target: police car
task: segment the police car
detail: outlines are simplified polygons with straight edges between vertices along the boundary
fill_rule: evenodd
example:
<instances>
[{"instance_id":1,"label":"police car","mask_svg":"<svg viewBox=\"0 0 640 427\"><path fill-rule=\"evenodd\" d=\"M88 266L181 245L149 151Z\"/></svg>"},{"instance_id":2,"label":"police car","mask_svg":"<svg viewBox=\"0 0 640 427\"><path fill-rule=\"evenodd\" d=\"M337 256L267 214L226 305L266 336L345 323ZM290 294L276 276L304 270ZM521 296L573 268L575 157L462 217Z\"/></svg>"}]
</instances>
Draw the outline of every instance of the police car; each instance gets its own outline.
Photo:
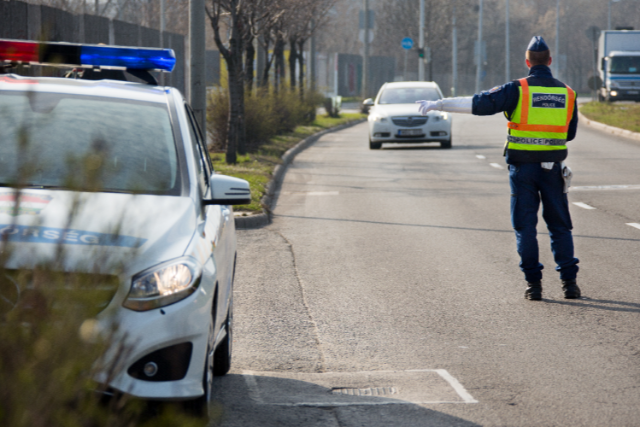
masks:
<instances>
[{"instance_id":1,"label":"police car","mask_svg":"<svg viewBox=\"0 0 640 427\"><path fill-rule=\"evenodd\" d=\"M371 99L365 100L364 105L370 107L368 119L369 131L369 149L380 149L383 143L412 143L439 142L442 148L451 148L452 140L451 128L452 118L450 114L445 112L433 111L426 116L418 114L415 102L419 100L437 100L444 97L436 82L390 82L384 84L378 92L375 101Z\"/></svg>"},{"instance_id":2,"label":"police car","mask_svg":"<svg viewBox=\"0 0 640 427\"><path fill-rule=\"evenodd\" d=\"M177 89L153 84L152 70L171 71L176 61L172 50L0 40L0 67L5 67L5 74L0 74L0 238L11 250L2 267L0 310L8 311L18 307L29 286L18 282L17 276L49 262L66 273L87 274L101 280L104 303L94 318L82 324L83 333L98 334L116 330L118 338L104 358L118 358L118 369L98 373L98 381L106 382L111 390L150 400L184 400L204 409L211 394L212 376L225 374L230 370L233 322L233 284L236 256L236 239L232 206L251 202L248 182L214 173L203 138L190 107ZM24 77L8 73L14 64L64 64L75 68L70 78ZM103 79L126 74L137 77L143 83Z\"/></svg>"}]
</instances>

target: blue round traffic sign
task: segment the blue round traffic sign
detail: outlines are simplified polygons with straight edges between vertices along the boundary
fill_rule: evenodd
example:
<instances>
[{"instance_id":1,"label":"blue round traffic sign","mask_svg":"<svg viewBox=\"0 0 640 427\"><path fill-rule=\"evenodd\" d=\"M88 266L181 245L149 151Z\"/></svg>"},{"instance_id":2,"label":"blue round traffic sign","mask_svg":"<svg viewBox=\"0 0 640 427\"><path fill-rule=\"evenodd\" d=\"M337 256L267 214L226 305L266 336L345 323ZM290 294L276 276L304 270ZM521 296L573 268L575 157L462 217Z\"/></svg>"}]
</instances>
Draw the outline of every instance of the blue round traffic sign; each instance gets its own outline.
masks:
<instances>
[{"instance_id":1,"label":"blue round traffic sign","mask_svg":"<svg viewBox=\"0 0 640 427\"><path fill-rule=\"evenodd\" d=\"M406 37L402 40L401 44L404 49L408 50L412 49L413 45L413 41L410 37Z\"/></svg>"}]
</instances>

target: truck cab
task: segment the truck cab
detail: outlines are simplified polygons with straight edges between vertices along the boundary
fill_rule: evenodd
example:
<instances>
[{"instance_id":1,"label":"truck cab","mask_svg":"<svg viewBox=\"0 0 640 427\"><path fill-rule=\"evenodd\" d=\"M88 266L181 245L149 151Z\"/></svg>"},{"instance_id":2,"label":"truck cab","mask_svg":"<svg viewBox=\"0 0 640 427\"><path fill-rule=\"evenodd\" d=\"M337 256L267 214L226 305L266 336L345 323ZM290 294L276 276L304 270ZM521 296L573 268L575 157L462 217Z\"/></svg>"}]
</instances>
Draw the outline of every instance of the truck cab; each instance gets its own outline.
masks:
<instances>
[{"instance_id":1,"label":"truck cab","mask_svg":"<svg viewBox=\"0 0 640 427\"><path fill-rule=\"evenodd\" d=\"M598 48L599 66L599 76L602 82L598 95L599 100L609 102L625 100L640 102L640 31L621 30L623 31L605 31L601 34Z\"/></svg>"},{"instance_id":2,"label":"truck cab","mask_svg":"<svg viewBox=\"0 0 640 427\"><path fill-rule=\"evenodd\" d=\"M605 75L606 77L601 95L606 101L633 100L640 103L640 52L635 52L613 51L605 59Z\"/></svg>"}]
</instances>

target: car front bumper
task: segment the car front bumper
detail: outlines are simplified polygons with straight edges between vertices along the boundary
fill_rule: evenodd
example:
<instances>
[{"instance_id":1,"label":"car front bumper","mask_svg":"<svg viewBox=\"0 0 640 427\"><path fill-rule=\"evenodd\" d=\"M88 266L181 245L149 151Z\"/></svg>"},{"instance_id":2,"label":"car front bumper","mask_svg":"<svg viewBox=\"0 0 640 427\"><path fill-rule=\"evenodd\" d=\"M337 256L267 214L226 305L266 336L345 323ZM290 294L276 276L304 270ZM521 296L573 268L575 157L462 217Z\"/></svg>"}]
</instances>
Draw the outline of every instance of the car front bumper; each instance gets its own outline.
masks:
<instances>
[{"instance_id":1,"label":"car front bumper","mask_svg":"<svg viewBox=\"0 0 640 427\"><path fill-rule=\"evenodd\" d=\"M104 358L111 363L118 359L118 368L114 377L109 379L109 369L105 369L95 378L98 382L107 384L110 388L129 395L145 399L170 400L186 400L203 395L203 375L205 364L205 356L210 332L212 295L213 289L201 284L200 288L192 295L183 300L165 307L143 312L132 311L124 308L118 313L116 321L121 332L115 332L122 339L116 340ZM140 368L148 362L154 362L158 367L158 372L147 379ZM190 356L183 351L185 347L190 347Z\"/></svg>"},{"instance_id":2,"label":"car front bumper","mask_svg":"<svg viewBox=\"0 0 640 427\"><path fill-rule=\"evenodd\" d=\"M413 143L449 141L451 138L451 119L435 121L430 119L428 123L422 126L414 127L401 127L389 122L379 122L369 121L369 133L370 141L376 143ZM401 135L401 131L405 131L410 130L418 134L415 135Z\"/></svg>"}]
</instances>

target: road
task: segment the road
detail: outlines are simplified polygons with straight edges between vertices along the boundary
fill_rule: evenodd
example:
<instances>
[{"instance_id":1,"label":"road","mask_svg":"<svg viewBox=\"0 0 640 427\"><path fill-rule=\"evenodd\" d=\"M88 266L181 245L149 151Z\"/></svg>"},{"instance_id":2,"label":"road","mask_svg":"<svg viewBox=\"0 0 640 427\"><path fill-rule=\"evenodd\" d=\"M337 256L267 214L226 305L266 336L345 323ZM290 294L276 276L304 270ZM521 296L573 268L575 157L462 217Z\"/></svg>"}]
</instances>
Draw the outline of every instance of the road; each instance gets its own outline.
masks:
<instances>
[{"instance_id":1,"label":"road","mask_svg":"<svg viewBox=\"0 0 640 427\"><path fill-rule=\"evenodd\" d=\"M239 231L238 271L236 276L234 362L230 375L216 381L214 426L466 426L636 426L640 424L640 294L638 290L640 229L628 224L640 224L640 144L580 126L577 139L571 143L568 163L575 173L570 199L583 300L564 300L542 219L538 228L542 262L545 266L543 302L524 300L524 283L510 223L508 173L501 153L506 126L504 118L455 115L453 149L443 150L434 145L384 146L382 150L368 150L366 123L326 136L297 157L289 169L276 205L274 223L264 229Z\"/></svg>"}]
</instances>

